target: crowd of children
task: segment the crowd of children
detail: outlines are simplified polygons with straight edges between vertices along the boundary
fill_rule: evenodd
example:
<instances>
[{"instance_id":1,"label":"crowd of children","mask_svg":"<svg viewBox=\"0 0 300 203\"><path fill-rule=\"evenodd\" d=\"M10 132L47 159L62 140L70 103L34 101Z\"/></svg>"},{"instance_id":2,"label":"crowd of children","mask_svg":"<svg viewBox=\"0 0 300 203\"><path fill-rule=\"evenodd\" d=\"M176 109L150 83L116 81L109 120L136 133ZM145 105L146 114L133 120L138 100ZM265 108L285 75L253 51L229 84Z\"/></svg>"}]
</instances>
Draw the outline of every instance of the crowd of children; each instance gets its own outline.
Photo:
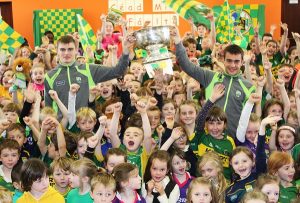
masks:
<instances>
[{"instance_id":1,"label":"crowd of children","mask_svg":"<svg viewBox=\"0 0 300 203\"><path fill-rule=\"evenodd\" d=\"M98 203L102 202L151 203L199 203L250 203L254 202L277 203L300 202L300 147L299 141L300 109L300 76L297 69L300 63L300 34L292 33L296 46L290 46L287 24L281 24L283 34L279 42L274 39L272 33L266 33L260 38L257 27L246 51L236 45L216 43L214 17L208 14L212 29L203 24L198 24L195 31L179 38L177 27L171 30L172 43L169 52L173 52L173 75L163 74L162 69L155 69L153 79L148 75L141 60L131 48L128 53L125 44L130 35L123 23L121 32L114 32L115 25L102 15L102 27L97 34L98 43L96 52L91 54L90 49L77 51L81 48L76 34L65 36L56 45L51 31L46 32L41 47L36 47L34 51L25 44L0 64L0 134L0 202L37 202ZM26 89L9 90L14 83L13 66L17 59L30 60L31 65L30 76ZM78 51L76 60L66 54Z\"/></svg>"}]
</instances>

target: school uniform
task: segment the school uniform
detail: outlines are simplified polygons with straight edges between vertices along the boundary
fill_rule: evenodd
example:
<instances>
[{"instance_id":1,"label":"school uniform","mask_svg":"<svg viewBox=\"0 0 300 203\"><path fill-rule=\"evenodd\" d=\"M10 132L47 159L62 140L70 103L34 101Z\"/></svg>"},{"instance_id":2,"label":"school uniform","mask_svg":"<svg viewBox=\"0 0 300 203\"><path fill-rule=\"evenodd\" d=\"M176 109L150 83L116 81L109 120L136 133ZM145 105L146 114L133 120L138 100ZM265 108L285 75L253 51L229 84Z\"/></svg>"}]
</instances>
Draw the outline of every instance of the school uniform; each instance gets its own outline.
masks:
<instances>
[{"instance_id":1,"label":"school uniform","mask_svg":"<svg viewBox=\"0 0 300 203\"><path fill-rule=\"evenodd\" d=\"M225 202L228 203L239 203L245 194L246 192L250 192L253 190L254 186L256 180L260 174L265 172L266 170L266 154L264 148L265 136L258 135L258 140L256 154L256 162L255 160L256 166L256 172L251 172L251 173L247 178L234 180L232 184L226 189L225 194Z\"/></svg>"},{"instance_id":2,"label":"school uniform","mask_svg":"<svg viewBox=\"0 0 300 203\"><path fill-rule=\"evenodd\" d=\"M161 197L160 194L154 189L153 189L151 197L147 196L147 184L143 183L142 190L142 194L145 198L147 202L158 203L174 203L178 201L180 196L180 190L178 185L167 176L160 182L163 184L165 193Z\"/></svg>"}]
</instances>

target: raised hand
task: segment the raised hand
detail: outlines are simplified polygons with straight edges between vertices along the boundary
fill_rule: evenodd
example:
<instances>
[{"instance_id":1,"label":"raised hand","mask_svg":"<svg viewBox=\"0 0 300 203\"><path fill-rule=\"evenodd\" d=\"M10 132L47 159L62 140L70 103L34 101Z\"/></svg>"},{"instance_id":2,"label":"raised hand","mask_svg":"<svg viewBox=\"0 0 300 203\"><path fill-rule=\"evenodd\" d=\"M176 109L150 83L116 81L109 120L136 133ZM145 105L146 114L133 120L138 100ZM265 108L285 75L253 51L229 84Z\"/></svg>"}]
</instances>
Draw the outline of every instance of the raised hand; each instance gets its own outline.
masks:
<instances>
[{"instance_id":1,"label":"raised hand","mask_svg":"<svg viewBox=\"0 0 300 203\"><path fill-rule=\"evenodd\" d=\"M257 85L260 87L264 87L264 86L266 82L266 78L263 76L259 76L261 77L258 77L257 81Z\"/></svg>"},{"instance_id":2,"label":"raised hand","mask_svg":"<svg viewBox=\"0 0 300 203\"><path fill-rule=\"evenodd\" d=\"M265 126L269 124L270 125L272 126L278 124L276 123L282 119L280 116L276 116L270 115L268 116L261 121L261 125Z\"/></svg>"},{"instance_id":3,"label":"raised hand","mask_svg":"<svg viewBox=\"0 0 300 203\"><path fill-rule=\"evenodd\" d=\"M135 106L139 113L146 113L147 107L147 105L142 101L138 101L135 105Z\"/></svg>"},{"instance_id":4,"label":"raised hand","mask_svg":"<svg viewBox=\"0 0 300 203\"><path fill-rule=\"evenodd\" d=\"M253 104L258 103L261 101L261 97L260 94L256 93L251 93L249 98L248 101Z\"/></svg>"},{"instance_id":5,"label":"raised hand","mask_svg":"<svg viewBox=\"0 0 300 203\"><path fill-rule=\"evenodd\" d=\"M105 127L106 126L107 118L106 116L100 116L98 119L101 127Z\"/></svg>"},{"instance_id":6,"label":"raised hand","mask_svg":"<svg viewBox=\"0 0 300 203\"><path fill-rule=\"evenodd\" d=\"M183 133L183 131L181 127L177 127L173 129L171 135L171 137L174 141L180 138Z\"/></svg>"},{"instance_id":7,"label":"raised hand","mask_svg":"<svg viewBox=\"0 0 300 203\"><path fill-rule=\"evenodd\" d=\"M216 84L213 89L213 92L211 96L210 100L213 104L215 102L223 96L225 92L225 86L222 84Z\"/></svg>"},{"instance_id":8,"label":"raised hand","mask_svg":"<svg viewBox=\"0 0 300 203\"><path fill-rule=\"evenodd\" d=\"M120 102L118 102L114 104L114 113L120 113L122 110L122 105L124 105Z\"/></svg>"},{"instance_id":9,"label":"raised hand","mask_svg":"<svg viewBox=\"0 0 300 203\"><path fill-rule=\"evenodd\" d=\"M282 23L282 21L280 25L284 32L287 32L288 30L288 25L286 23Z\"/></svg>"},{"instance_id":10,"label":"raised hand","mask_svg":"<svg viewBox=\"0 0 300 203\"><path fill-rule=\"evenodd\" d=\"M77 93L80 88L80 86L78 84L74 83L70 85L70 92L74 95Z\"/></svg>"},{"instance_id":11,"label":"raised hand","mask_svg":"<svg viewBox=\"0 0 300 203\"><path fill-rule=\"evenodd\" d=\"M49 95L51 98L52 99L55 101L59 100L58 99L58 95L56 91L54 90L49 90Z\"/></svg>"}]
</instances>

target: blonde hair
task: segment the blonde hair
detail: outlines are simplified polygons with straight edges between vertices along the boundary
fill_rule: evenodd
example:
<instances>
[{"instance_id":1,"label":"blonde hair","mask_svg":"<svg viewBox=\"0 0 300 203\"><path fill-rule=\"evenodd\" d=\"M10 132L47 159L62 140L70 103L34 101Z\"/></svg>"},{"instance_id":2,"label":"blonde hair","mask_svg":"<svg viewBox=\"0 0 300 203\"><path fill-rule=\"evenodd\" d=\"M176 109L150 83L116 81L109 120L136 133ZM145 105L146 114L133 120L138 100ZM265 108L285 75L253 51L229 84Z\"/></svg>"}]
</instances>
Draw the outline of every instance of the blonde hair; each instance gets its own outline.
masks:
<instances>
[{"instance_id":1,"label":"blonde hair","mask_svg":"<svg viewBox=\"0 0 300 203\"><path fill-rule=\"evenodd\" d=\"M52 172L53 174L55 167L57 167L65 171L70 171L71 167L72 160L70 158L64 157L60 157L57 159L53 160L53 161L50 165L51 174Z\"/></svg>"},{"instance_id":2,"label":"blonde hair","mask_svg":"<svg viewBox=\"0 0 300 203\"><path fill-rule=\"evenodd\" d=\"M48 116L52 117L57 118L57 113L50 107L47 106L43 108L40 113L40 122L41 122Z\"/></svg>"},{"instance_id":3,"label":"blonde hair","mask_svg":"<svg viewBox=\"0 0 300 203\"><path fill-rule=\"evenodd\" d=\"M247 201L252 200L261 200L266 202L266 203L268 202L268 198L265 194L260 191L256 190L253 190L253 191L246 193L242 200L241 199L241 203L247 203Z\"/></svg>"},{"instance_id":4,"label":"blonde hair","mask_svg":"<svg viewBox=\"0 0 300 203\"><path fill-rule=\"evenodd\" d=\"M81 107L76 113L76 120L78 121L82 119L87 118L94 120L96 120L96 115L95 111L88 107Z\"/></svg>"},{"instance_id":5,"label":"blonde hair","mask_svg":"<svg viewBox=\"0 0 300 203\"><path fill-rule=\"evenodd\" d=\"M217 203L217 197L216 192L213 186L210 181L210 180L207 179L203 177L200 177L193 179L190 184L187 191L187 203L191 203L192 201L191 199L193 187L195 187L195 185L204 185L208 186L211 193L212 199L211 203Z\"/></svg>"},{"instance_id":6,"label":"blonde hair","mask_svg":"<svg viewBox=\"0 0 300 203\"><path fill-rule=\"evenodd\" d=\"M12 193L7 189L1 186L0 187L0 202L3 203L12 203Z\"/></svg>"},{"instance_id":7,"label":"blonde hair","mask_svg":"<svg viewBox=\"0 0 300 203\"><path fill-rule=\"evenodd\" d=\"M91 183L91 179L97 174L97 168L94 162L89 159L85 158L83 158L78 160L77 160L72 163L71 166L71 171L72 173L77 175L82 178L84 177L88 177L89 179L89 184ZM80 185L82 183L81 181Z\"/></svg>"},{"instance_id":8,"label":"blonde hair","mask_svg":"<svg viewBox=\"0 0 300 203\"><path fill-rule=\"evenodd\" d=\"M264 185L269 184L270 184L274 183L278 185L279 188L279 181L277 177L273 175L267 174L263 174L261 175L260 175L256 181L255 185L255 189L261 190L262 189Z\"/></svg>"},{"instance_id":9,"label":"blonde hair","mask_svg":"<svg viewBox=\"0 0 300 203\"><path fill-rule=\"evenodd\" d=\"M112 175L111 174L103 173L104 174L97 175L92 178L91 183L91 189L92 193L93 191L97 186L102 184L105 187L111 187L115 193L116 189L116 182Z\"/></svg>"},{"instance_id":10,"label":"blonde hair","mask_svg":"<svg viewBox=\"0 0 300 203\"><path fill-rule=\"evenodd\" d=\"M268 173L272 175L275 175L281 167L287 164L294 163L294 161L291 155L285 152L282 152L276 151L272 153L269 158L267 164Z\"/></svg>"},{"instance_id":11,"label":"blonde hair","mask_svg":"<svg viewBox=\"0 0 300 203\"><path fill-rule=\"evenodd\" d=\"M218 197L219 202L223 202L222 201L224 198L224 192L226 189L228 185L225 177L223 173L223 166L222 161L219 156L216 152L210 151L212 152L207 152L202 156L201 161L198 166L199 173L201 173L201 168L205 165L210 162L213 166L219 170L217 175L217 179L218 187L215 187Z\"/></svg>"}]
</instances>

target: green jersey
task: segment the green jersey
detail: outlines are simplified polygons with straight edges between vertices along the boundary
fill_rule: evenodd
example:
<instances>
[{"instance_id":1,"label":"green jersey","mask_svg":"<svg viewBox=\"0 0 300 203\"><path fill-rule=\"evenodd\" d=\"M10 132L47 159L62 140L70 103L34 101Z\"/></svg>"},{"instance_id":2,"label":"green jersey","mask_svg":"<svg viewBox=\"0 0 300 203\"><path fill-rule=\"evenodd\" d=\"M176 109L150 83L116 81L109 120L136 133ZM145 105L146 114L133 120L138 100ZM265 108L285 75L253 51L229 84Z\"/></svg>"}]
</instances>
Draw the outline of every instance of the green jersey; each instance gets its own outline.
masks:
<instances>
[{"instance_id":1,"label":"green jersey","mask_svg":"<svg viewBox=\"0 0 300 203\"><path fill-rule=\"evenodd\" d=\"M299 192L297 186L296 187L296 182L292 182L293 185L289 187L283 187L280 183L280 191L279 202L282 203L289 203L293 200L297 198Z\"/></svg>"},{"instance_id":2,"label":"green jersey","mask_svg":"<svg viewBox=\"0 0 300 203\"><path fill-rule=\"evenodd\" d=\"M206 152L211 151L215 151L220 157L223 163L224 171L224 175L227 179L231 179L231 174L232 172L230 168L230 156L232 152L235 148L236 147L234 141L229 135L225 134L224 134L222 139L216 139L209 134L204 133L197 133L193 136L195 137L190 137L190 145L192 149L196 154L197 156L202 157Z\"/></svg>"}]
</instances>

